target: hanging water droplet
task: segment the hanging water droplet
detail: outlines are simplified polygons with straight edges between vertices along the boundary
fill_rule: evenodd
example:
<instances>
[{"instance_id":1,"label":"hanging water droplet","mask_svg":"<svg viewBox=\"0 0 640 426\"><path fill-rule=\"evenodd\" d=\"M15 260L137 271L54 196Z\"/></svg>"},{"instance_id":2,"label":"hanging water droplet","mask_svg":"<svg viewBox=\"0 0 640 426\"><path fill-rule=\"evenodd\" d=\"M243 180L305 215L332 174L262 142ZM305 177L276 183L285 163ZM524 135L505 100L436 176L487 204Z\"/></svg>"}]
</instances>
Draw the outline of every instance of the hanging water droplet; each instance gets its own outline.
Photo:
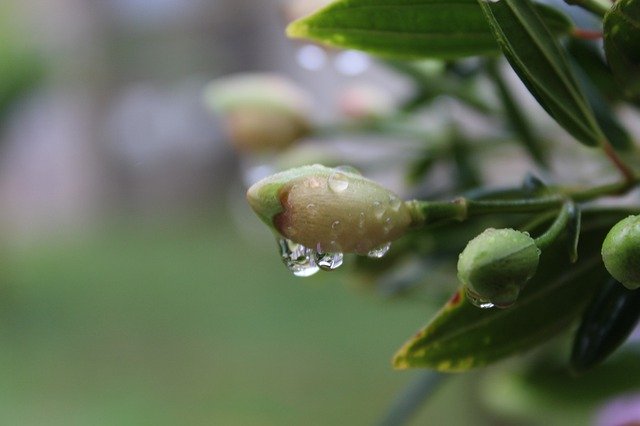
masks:
<instances>
[{"instance_id":1,"label":"hanging water droplet","mask_svg":"<svg viewBox=\"0 0 640 426\"><path fill-rule=\"evenodd\" d=\"M482 309L487 309L495 307L495 305L491 302L481 298L477 297L474 293L470 292L468 288L465 288L465 293L468 300L469 300L471 304Z\"/></svg>"},{"instance_id":2,"label":"hanging water droplet","mask_svg":"<svg viewBox=\"0 0 640 426\"><path fill-rule=\"evenodd\" d=\"M338 252L336 253L321 253L319 252L315 254L315 259L316 263L320 269L327 271L335 270L343 264L343 253Z\"/></svg>"},{"instance_id":3,"label":"hanging water droplet","mask_svg":"<svg viewBox=\"0 0 640 426\"><path fill-rule=\"evenodd\" d=\"M315 252L311 249L284 238L279 238L278 243L282 260L285 265L295 276L304 277L310 276L318 272L319 268L315 259Z\"/></svg>"},{"instance_id":4,"label":"hanging water droplet","mask_svg":"<svg viewBox=\"0 0 640 426\"><path fill-rule=\"evenodd\" d=\"M374 201L373 204L373 209L375 217L380 220L383 216L386 210L386 207L379 201Z\"/></svg>"},{"instance_id":5,"label":"hanging water droplet","mask_svg":"<svg viewBox=\"0 0 640 426\"><path fill-rule=\"evenodd\" d=\"M386 255L389 250L391 246L391 242L388 242L376 248L375 248L367 253L367 256L371 258L381 258Z\"/></svg>"},{"instance_id":6,"label":"hanging water droplet","mask_svg":"<svg viewBox=\"0 0 640 426\"><path fill-rule=\"evenodd\" d=\"M335 193L342 193L348 188L349 184L347 176L342 173L338 172L334 172L329 176L328 181L328 185L331 190Z\"/></svg>"}]
</instances>

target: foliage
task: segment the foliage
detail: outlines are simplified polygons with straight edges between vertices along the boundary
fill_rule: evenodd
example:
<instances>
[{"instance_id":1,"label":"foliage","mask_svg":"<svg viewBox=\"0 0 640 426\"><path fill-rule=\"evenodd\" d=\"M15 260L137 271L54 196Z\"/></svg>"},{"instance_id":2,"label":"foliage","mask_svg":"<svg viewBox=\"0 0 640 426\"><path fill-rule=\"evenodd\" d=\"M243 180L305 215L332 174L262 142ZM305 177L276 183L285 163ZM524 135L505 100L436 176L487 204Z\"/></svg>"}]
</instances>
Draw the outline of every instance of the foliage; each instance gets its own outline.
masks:
<instances>
[{"instance_id":1,"label":"foliage","mask_svg":"<svg viewBox=\"0 0 640 426\"><path fill-rule=\"evenodd\" d=\"M640 32L640 0L620 0L613 4L599 0L572 0L573 8L558 1L544 5L531 0L420 0L407 3L395 0L339 0L288 25L287 34L329 46L361 50L382 58L381 63L414 82L415 93L393 113L340 124L328 132L319 125L309 133L327 137L341 132L421 139L426 146L406 173L408 182L426 183L434 164L447 163L453 167L452 182L438 198L421 196L403 203L411 218L411 229L401 235L389 234L387 240L399 239L385 260L359 260L355 272L374 281L387 278L413 258L421 265L409 281L390 293L438 285L424 265L453 265L466 242L483 229L494 227L514 229L484 234L483 240L473 240L474 258L464 262L460 288L438 314L397 352L393 365L398 368L425 367L442 371L467 371L537 347L576 324L581 324L575 338L572 370L583 372L595 366L621 345L638 320L635 292L610 290L612 284L601 258L601 246L609 230L625 217L640 213L637 197L605 208L599 202L605 197L629 194L640 182L636 167L639 159L631 135L617 115L618 108L637 109ZM533 120L522 105L522 98L505 79L506 68L500 53L543 110L577 143L568 149L583 153L587 150L598 165L616 174L613 178L596 176L586 185L576 186L571 181L546 184L532 174L497 191L487 186L479 170L493 167L497 152L517 143L541 173L556 181L557 163L567 148ZM485 141L460 130L459 118L450 113L448 130L435 134L408 124L420 111L427 111L443 94L499 123L502 133L508 135L507 145L499 136ZM331 188L332 170L305 181L283 182L263 200L250 195L251 206L275 232L297 244L306 244L304 223L317 224L317 219L306 219L290 234L279 228L281 211L303 210L315 201L308 197L296 205L288 196L290 186ZM349 226L341 231L357 236L357 210L352 201L360 178L347 174L342 190L351 197L340 203L340 195L332 194L332 203L322 210L324 229L311 226L308 232L331 234L331 226ZM639 239L631 238L612 256L625 259L617 263L616 276L637 276ZM296 253L302 257L293 259L290 252L282 254L286 262L318 263L328 251L318 245ZM571 16L577 6L590 12L598 22L598 28L581 28ZM477 81L492 81L499 106L472 87ZM520 244L495 243L496 235L517 234L528 232ZM330 255L359 252L337 240ZM469 276L482 277L482 301L468 280ZM500 292L506 282L515 290L505 304ZM390 211L382 207L378 218L381 229ZM436 61L436 69L427 69L418 59ZM365 201L380 206L382 201L361 195ZM262 180L248 192L254 195ZM477 58L470 67L467 57Z\"/></svg>"}]
</instances>

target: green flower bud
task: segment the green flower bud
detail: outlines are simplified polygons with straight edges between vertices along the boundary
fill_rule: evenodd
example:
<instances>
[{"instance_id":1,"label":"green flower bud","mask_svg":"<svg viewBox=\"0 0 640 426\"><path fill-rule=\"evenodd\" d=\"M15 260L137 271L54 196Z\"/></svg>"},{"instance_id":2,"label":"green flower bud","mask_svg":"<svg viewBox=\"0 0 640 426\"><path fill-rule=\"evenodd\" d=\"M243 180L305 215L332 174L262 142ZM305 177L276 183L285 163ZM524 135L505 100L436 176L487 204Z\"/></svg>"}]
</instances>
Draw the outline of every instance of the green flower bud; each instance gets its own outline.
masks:
<instances>
[{"instance_id":1,"label":"green flower bud","mask_svg":"<svg viewBox=\"0 0 640 426\"><path fill-rule=\"evenodd\" d=\"M540 252L535 243L534 239L527 234L513 229L497 229L489 228L469 242L459 257L457 268L459 279L466 288L467 295L474 304L481 307L507 307L513 304L517 299L521 290L530 278L535 274L538 264Z\"/></svg>"},{"instance_id":2,"label":"green flower bud","mask_svg":"<svg viewBox=\"0 0 640 426\"><path fill-rule=\"evenodd\" d=\"M249 152L282 150L310 132L310 95L285 78L274 74L255 74L239 74L212 81L205 89L205 104L214 112L220 114L228 137L238 149Z\"/></svg>"},{"instance_id":3,"label":"green flower bud","mask_svg":"<svg viewBox=\"0 0 640 426\"><path fill-rule=\"evenodd\" d=\"M612 227L605 239L602 248L602 257L606 268L613 277L629 289L635 289L640 287L640 215L635 216L630 216L622 220Z\"/></svg>"},{"instance_id":4,"label":"green flower bud","mask_svg":"<svg viewBox=\"0 0 640 426\"><path fill-rule=\"evenodd\" d=\"M322 253L349 253L368 254L379 257L383 254L381 248L388 247L388 243L403 235L411 223L411 216L408 208L395 194L376 183L352 171L340 168L330 168L320 165L312 165L293 169L273 175L258 182L249 189L247 195L248 202L259 217L285 238Z\"/></svg>"}]
</instances>

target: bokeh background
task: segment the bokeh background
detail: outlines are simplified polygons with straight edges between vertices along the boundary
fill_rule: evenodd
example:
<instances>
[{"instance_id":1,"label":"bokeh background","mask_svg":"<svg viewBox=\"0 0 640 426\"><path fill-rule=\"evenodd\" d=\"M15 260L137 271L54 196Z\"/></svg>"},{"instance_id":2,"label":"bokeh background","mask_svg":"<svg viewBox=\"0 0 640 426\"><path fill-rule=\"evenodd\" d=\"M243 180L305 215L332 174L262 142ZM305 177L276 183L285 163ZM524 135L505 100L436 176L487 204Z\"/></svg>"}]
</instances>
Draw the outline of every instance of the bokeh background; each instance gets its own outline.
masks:
<instances>
[{"instance_id":1,"label":"bokeh background","mask_svg":"<svg viewBox=\"0 0 640 426\"><path fill-rule=\"evenodd\" d=\"M438 302L385 300L343 270L303 279L293 277L281 264L272 235L251 213L243 198L246 186L260 171L261 159L240 157L226 140L219 119L205 109L202 89L213 78L244 71L266 71L284 74L312 92L315 119L329 122L336 117L336 100L345 86L367 81L386 91L391 100L408 92L407 82L372 64L368 58L354 53L327 52L289 40L283 35L287 19L281 3L274 0L2 0L0 12L0 425L298 425L376 424L406 386L422 377L422 372L393 372L389 359L402 342L427 321ZM414 418L415 424L495 424L499 421L476 396L482 393L479 372L450 378ZM368 145L367 150L330 141L324 150L349 159L370 156L389 160L388 152ZM400 186L391 164L382 163L376 170L391 188Z\"/></svg>"},{"instance_id":2,"label":"bokeh background","mask_svg":"<svg viewBox=\"0 0 640 426\"><path fill-rule=\"evenodd\" d=\"M211 78L242 71L280 71L302 82L314 82L319 101L318 114L330 117L331 91L337 81L359 78L341 75L329 62L314 72L298 65L294 46L284 37L284 13L276 2L241 0L28 0L3 0L0 6L0 84L2 99L0 133L0 423L19 425L200 425L369 424L377 419L411 375L394 373L389 365L392 352L426 319L420 306L386 304L348 283L340 271L304 280L293 277L280 263L273 239L244 204L243 167L212 115L203 108L202 89Z\"/></svg>"}]
</instances>

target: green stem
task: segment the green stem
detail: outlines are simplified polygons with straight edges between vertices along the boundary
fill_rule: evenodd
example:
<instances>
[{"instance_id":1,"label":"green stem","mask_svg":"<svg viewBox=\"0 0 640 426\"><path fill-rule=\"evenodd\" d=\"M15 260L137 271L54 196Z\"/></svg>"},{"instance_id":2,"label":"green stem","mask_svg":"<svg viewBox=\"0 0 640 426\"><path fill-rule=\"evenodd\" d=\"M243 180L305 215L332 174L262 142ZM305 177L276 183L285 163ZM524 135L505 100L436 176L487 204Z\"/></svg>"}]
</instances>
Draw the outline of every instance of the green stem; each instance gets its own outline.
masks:
<instances>
[{"instance_id":1,"label":"green stem","mask_svg":"<svg viewBox=\"0 0 640 426\"><path fill-rule=\"evenodd\" d=\"M413 200L406 203L412 215L412 222L414 226L419 227L427 223L432 224L451 220L463 221L471 217L496 213L528 213L541 212L558 208L569 200L576 202L584 202L608 195L622 195L640 183L640 179L636 177L631 180L584 189L574 189L563 187L549 187L549 195L533 198L501 200L475 200L462 197L449 201L429 201Z\"/></svg>"},{"instance_id":2,"label":"green stem","mask_svg":"<svg viewBox=\"0 0 640 426\"><path fill-rule=\"evenodd\" d=\"M565 0L566 3L570 5L574 5L582 8L589 11L598 16L603 17L605 16L609 9L609 7L597 0Z\"/></svg>"},{"instance_id":3,"label":"green stem","mask_svg":"<svg viewBox=\"0 0 640 426\"><path fill-rule=\"evenodd\" d=\"M564 203L563 207L556 218L554 222L545 233L535 239L535 242L538 248L542 250L552 244L565 229L574 212L575 206L573 202L569 201Z\"/></svg>"}]
</instances>

